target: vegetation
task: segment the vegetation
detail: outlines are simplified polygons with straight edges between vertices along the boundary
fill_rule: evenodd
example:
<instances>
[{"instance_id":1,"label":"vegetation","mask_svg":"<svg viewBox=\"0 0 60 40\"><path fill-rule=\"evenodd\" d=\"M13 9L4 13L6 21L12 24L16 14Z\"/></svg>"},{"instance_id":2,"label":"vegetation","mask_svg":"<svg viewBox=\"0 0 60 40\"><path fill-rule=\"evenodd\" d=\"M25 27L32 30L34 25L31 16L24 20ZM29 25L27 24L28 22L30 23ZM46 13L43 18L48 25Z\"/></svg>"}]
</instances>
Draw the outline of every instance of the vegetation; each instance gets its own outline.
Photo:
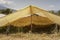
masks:
<instances>
[{"instance_id":1,"label":"vegetation","mask_svg":"<svg viewBox=\"0 0 60 40\"><path fill-rule=\"evenodd\" d=\"M13 12L15 10L11 9L7 8L8 9L4 9L0 10L0 13L8 15L9 14Z\"/></svg>"},{"instance_id":2,"label":"vegetation","mask_svg":"<svg viewBox=\"0 0 60 40\"><path fill-rule=\"evenodd\" d=\"M54 10L52 10L48 12L55 14L53 13L55 13Z\"/></svg>"},{"instance_id":3,"label":"vegetation","mask_svg":"<svg viewBox=\"0 0 60 40\"><path fill-rule=\"evenodd\" d=\"M6 8L8 9L4 9L0 10L0 13L8 15L9 14L15 11L17 11L12 9ZM49 12L60 16L60 10L57 11L51 10Z\"/></svg>"},{"instance_id":4,"label":"vegetation","mask_svg":"<svg viewBox=\"0 0 60 40\"><path fill-rule=\"evenodd\" d=\"M51 10L49 12L57 15L60 16L60 10L57 11Z\"/></svg>"},{"instance_id":5,"label":"vegetation","mask_svg":"<svg viewBox=\"0 0 60 40\"><path fill-rule=\"evenodd\" d=\"M24 34L26 33L17 33L13 34L7 36L2 34L0 36L0 40L60 40L60 34L51 34L49 35L44 33L42 34L38 34L28 33Z\"/></svg>"},{"instance_id":6,"label":"vegetation","mask_svg":"<svg viewBox=\"0 0 60 40\"><path fill-rule=\"evenodd\" d=\"M56 13L58 13L59 16L60 14L60 10Z\"/></svg>"}]
</instances>

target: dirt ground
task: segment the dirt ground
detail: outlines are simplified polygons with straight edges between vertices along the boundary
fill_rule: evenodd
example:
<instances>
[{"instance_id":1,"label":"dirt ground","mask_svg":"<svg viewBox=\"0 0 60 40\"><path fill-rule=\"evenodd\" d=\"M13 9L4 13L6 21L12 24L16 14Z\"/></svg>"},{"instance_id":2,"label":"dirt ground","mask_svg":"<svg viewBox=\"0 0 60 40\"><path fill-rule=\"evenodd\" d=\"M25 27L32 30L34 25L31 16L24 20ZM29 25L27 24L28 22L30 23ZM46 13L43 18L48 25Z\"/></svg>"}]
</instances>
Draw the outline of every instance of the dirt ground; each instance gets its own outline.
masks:
<instances>
[{"instance_id":1,"label":"dirt ground","mask_svg":"<svg viewBox=\"0 0 60 40\"><path fill-rule=\"evenodd\" d=\"M44 34L39 34L27 33L23 34L25 33L17 33L15 34L9 34L8 36L4 34L0 34L0 40L60 40L60 34L48 34L42 33Z\"/></svg>"}]
</instances>

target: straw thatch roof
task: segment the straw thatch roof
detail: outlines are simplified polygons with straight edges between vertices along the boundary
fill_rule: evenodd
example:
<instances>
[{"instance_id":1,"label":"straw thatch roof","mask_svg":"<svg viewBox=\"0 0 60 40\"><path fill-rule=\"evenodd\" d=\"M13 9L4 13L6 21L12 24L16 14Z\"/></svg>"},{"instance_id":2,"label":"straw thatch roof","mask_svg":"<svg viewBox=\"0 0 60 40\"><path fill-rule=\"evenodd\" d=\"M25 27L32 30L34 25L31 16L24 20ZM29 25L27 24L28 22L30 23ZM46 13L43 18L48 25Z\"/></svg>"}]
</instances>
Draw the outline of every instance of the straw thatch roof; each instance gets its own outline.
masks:
<instances>
[{"instance_id":1,"label":"straw thatch roof","mask_svg":"<svg viewBox=\"0 0 60 40\"><path fill-rule=\"evenodd\" d=\"M30 25L31 23L37 25L45 25L55 23L60 25L60 17L50 13L49 12L42 9L38 8L34 6L30 6L26 8L18 11L14 13L10 14L5 17L1 19L0 20L0 26L4 26L10 24L16 26L21 26ZM31 20L31 15L33 15L36 14L40 16L35 16L37 15L33 16L32 17L32 23Z\"/></svg>"}]
</instances>

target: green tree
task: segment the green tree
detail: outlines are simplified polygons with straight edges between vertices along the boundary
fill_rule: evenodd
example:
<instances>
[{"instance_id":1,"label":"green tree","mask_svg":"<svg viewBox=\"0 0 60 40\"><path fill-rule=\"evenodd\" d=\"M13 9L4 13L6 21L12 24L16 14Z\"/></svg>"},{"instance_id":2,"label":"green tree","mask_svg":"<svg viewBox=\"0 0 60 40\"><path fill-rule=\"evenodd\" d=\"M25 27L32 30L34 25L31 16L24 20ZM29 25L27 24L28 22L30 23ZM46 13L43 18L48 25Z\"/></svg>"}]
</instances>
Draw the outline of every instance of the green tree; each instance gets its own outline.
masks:
<instances>
[{"instance_id":1,"label":"green tree","mask_svg":"<svg viewBox=\"0 0 60 40\"><path fill-rule=\"evenodd\" d=\"M6 9L1 11L1 13L8 15L8 14L12 13L12 10L8 8Z\"/></svg>"},{"instance_id":2,"label":"green tree","mask_svg":"<svg viewBox=\"0 0 60 40\"><path fill-rule=\"evenodd\" d=\"M59 15L60 15L60 10L56 13Z\"/></svg>"},{"instance_id":3,"label":"green tree","mask_svg":"<svg viewBox=\"0 0 60 40\"><path fill-rule=\"evenodd\" d=\"M52 10L48 12L52 13L54 14L56 13Z\"/></svg>"}]
</instances>

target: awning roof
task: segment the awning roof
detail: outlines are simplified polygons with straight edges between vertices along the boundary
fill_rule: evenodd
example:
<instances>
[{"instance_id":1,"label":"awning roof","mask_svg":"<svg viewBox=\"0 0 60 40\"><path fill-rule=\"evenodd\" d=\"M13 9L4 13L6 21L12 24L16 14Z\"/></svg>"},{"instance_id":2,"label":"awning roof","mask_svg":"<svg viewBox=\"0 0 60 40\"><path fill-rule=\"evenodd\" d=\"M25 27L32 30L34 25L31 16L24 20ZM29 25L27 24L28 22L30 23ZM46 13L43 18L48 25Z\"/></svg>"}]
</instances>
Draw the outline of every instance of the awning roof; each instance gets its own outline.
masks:
<instances>
[{"instance_id":1,"label":"awning roof","mask_svg":"<svg viewBox=\"0 0 60 40\"><path fill-rule=\"evenodd\" d=\"M19 19L24 19L24 18L27 18L25 20L27 20L29 17L28 17L28 14L29 16L34 14L37 14L42 17L38 17L38 19L36 18L36 16L33 18L34 20L37 19L39 21L39 19L42 20L41 18L45 17L44 20L47 21L45 19L48 18L49 20L51 20L50 22L52 21L52 22L60 25L60 17L56 15L49 13L48 11L41 9L34 6L30 6L24 9L20 10L14 13L10 14L3 18L1 19L0 19L0 26L5 26L5 25L11 24L13 22ZM28 20L27 23L29 24ZM42 24L42 22L40 22ZM23 20L20 20L23 21ZM35 18L35 19L34 19ZM34 22L33 23L34 23ZM39 23L38 23L39 24ZM23 24L22 25L23 25ZM27 25L27 24L26 24Z\"/></svg>"}]
</instances>

